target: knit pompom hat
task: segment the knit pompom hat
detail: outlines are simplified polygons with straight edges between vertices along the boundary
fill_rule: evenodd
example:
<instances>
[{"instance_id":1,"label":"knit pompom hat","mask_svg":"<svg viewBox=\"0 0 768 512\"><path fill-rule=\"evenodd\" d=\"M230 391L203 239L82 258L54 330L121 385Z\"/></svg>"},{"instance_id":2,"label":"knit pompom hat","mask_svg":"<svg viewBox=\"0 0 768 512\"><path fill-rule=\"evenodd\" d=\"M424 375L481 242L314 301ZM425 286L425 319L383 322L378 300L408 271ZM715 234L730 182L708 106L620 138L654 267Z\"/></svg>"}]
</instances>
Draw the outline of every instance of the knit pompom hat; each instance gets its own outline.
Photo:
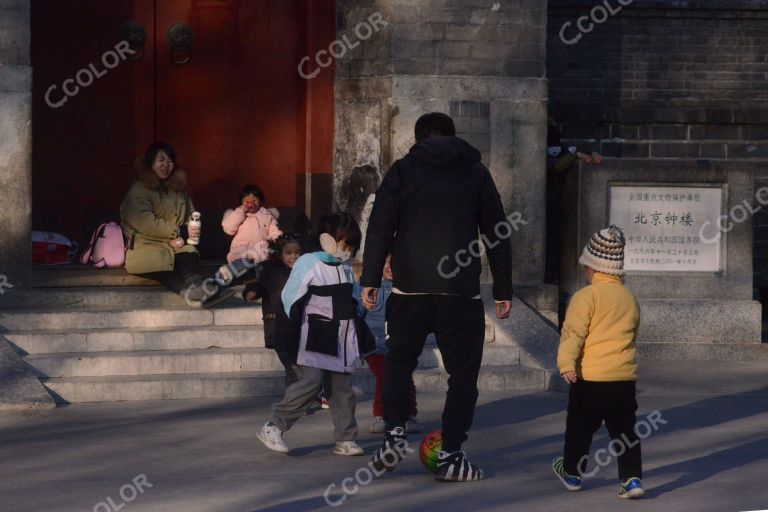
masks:
<instances>
[{"instance_id":1,"label":"knit pompom hat","mask_svg":"<svg viewBox=\"0 0 768 512\"><path fill-rule=\"evenodd\" d=\"M612 225L607 228L595 233L585 247L579 261L580 264L591 268L598 272L611 275L623 276L625 239L623 232L618 226Z\"/></svg>"}]
</instances>

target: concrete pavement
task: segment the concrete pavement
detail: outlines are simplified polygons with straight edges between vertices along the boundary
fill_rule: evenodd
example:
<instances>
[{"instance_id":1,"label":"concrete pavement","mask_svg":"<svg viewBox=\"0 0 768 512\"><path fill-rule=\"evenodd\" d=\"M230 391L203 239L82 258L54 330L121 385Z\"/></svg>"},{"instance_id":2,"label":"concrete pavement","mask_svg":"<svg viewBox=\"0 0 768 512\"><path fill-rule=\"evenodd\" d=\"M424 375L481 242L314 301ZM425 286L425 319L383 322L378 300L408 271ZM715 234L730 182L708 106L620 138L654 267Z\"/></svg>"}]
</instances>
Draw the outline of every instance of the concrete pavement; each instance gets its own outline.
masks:
<instances>
[{"instance_id":1,"label":"concrete pavement","mask_svg":"<svg viewBox=\"0 0 768 512\"><path fill-rule=\"evenodd\" d=\"M318 411L301 420L285 438L292 450L289 457L269 452L256 440L255 431L268 417L272 397L222 401L169 401L74 405L53 410L3 412L0 419L0 510L11 512L53 511L192 512L226 512L331 510L324 497L330 485L329 500L335 502L345 497L340 484L348 477L348 490L355 490L355 474L362 483L371 476L364 468L369 458L332 457L332 426L327 412ZM585 483L581 493L567 493L551 473L550 460L561 451L567 395L555 392L537 393L483 392L478 406L475 425L466 448L472 459L485 469L489 478L479 483L449 484L435 482L413 455L394 471L361 486L337 509L447 511L461 510L580 511L739 511L768 509L768 362L657 362L645 361L639 386L640 418L658 409L664 421L643 443L646 498L630 503L617 499L616 465L613 461ZM442 399L439 393L419 394L420 417L429 431L437 428ZM370 396L363 396L359 404L360 442L369 454L381 440L366 430L370 419ZM608 445L607 433L602 429L593 442L593 452ZM422 436L411 436L414 446Z\"/></svg>"}]
</instances>

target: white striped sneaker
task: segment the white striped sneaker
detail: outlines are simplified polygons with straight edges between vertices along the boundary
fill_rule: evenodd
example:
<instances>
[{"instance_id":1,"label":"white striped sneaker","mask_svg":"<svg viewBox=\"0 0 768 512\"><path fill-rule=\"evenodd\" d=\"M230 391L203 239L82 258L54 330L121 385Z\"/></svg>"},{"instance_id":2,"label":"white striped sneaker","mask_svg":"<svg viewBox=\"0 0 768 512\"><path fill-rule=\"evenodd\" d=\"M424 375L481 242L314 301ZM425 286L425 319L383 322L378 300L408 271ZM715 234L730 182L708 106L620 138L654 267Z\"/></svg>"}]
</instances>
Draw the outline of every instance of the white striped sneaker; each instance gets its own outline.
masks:
<instances>
[{"instance_id":1,"label":"white striped sneaker","mask_svg":"<svg viewBox=\"0 0 768 512\"><path fill-rule=\"evenodd\" d=\"M464 451L461 450L450 453L441 450L438 455L437 471L435 477L437 480L448 481L476 481L484 479L484 472L475 465L469 462Z\"/></svg>"}]
</instances>

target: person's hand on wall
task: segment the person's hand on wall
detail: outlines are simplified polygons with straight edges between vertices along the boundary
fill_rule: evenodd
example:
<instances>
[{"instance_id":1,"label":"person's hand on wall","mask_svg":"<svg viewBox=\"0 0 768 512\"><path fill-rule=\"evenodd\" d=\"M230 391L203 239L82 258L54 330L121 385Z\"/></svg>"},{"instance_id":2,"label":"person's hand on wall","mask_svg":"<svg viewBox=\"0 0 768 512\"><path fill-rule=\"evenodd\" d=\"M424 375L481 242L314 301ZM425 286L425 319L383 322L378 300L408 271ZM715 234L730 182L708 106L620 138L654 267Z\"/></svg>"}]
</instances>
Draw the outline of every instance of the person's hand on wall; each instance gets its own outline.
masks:
<instances>
[{"instance_id":1,"label":"person's hand on wall","mask_svg":"<svg viewBox=\"0 0 768 512\"><path fill-rule=\"evenodd\" d=\"M582 161L587 164L592 164L601 165L604 159L603 156L596 152L592 152L591 154L581 153L583 152L577 152L577 157Z\"/></svg>"},{"instance_id":2,"label":"person's hand on wall","mask_svg":"<svg viewBox=\"0 0 768 512\"><path fill-rule=\"evenodd\" d=\"M497 318L501 319L505 319L509 317L511 312L511 301L497 301L496 304L496 312Z\"/></svg>"}]
</instances>

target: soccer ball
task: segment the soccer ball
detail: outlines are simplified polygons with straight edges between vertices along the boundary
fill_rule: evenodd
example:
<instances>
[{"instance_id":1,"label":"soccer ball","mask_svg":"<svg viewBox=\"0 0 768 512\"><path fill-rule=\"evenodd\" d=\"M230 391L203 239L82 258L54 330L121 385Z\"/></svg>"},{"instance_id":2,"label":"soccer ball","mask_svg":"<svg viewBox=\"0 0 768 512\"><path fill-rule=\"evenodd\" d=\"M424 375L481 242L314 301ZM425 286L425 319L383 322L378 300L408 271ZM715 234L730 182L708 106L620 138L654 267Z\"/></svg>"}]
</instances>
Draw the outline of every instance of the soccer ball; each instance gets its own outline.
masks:
<instances>
[{"instance_id":1,"label":"soccer ball","mask_svg":"<svg viewBox=\"0 0 768 512\"><path fill-rule=\"evenodd\" d=\"M437 471L438 455L442 448L442 430L435 430L424 437L421 442L419 448L419 457L423 465L429 472L434 473Z\"/></svg>"}]
</instances>

